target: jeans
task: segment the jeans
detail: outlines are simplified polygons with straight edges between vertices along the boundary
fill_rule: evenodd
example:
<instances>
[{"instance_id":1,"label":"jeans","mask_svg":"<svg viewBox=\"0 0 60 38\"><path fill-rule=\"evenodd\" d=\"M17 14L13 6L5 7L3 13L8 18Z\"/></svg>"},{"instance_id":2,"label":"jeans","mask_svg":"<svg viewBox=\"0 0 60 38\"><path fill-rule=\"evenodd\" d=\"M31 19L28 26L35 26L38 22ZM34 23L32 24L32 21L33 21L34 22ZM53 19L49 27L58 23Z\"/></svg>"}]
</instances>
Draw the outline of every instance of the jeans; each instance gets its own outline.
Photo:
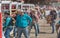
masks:
<instances>
[{"instance_id":1,"label":"jeans","mask_svg":"<svg viewBox=\"0 0 60 38\"><path fill-rule=\"evenodd\" d=\"M50 24L52 28L52 33L54 33L54 28L55 22L53 20L51 24Z\"/></svg>"},{"instance_id":2,"label":"jeans","mask_svg":"<svg viewBox=\"0 0 60 38\"><path fill-rule=\"evenodd\" d=\"M40 32L39 29L39 24L37 22L37 26L38 34Z\"/></svg>"},{"instance_id":3,"label":"jeans","mask_svg":"<svg viewBox=\"0 0 60 38\"><path fill-rule=\"evenodd\" d=\"M25 38L31 38L29 36L29 32L27 28L19 28L18 26L17 31L17 38L21 38L22 32L24 34Z\"/></svg>"},{"instance_id":4,"label":"jeans","mask_svg":"<svg viewBox=\"0 0 60 38\"><path fill-rule=\"evenodd\" d=\"M33 26L35 30L35 36L37 36L39 32L39 27L38 23L34 22L36 23L32 23L31 27L30 25L31 29L29 30L31 30Z\"/></svg>"},{"instance_id":5,"label":"jeans","mask_svg":"<svg viewBox=\"0 0 60 38\"><path fill-rule=\"evenodd\" d=\"M16 38L17 34L17 27L14 27L14 37Z\"/></svg>"},{"instance_id":6,"label":"jeans","mask_svg":"<svg viewBox=\"0 0 60 38\"><path fill-rule=\"evenodd\" d=\"M10 32L11 32L13 28L12 27L8 27L5 32L4 36L6 37L4 38L10 38Z\"/></svg>"}]
</instances>

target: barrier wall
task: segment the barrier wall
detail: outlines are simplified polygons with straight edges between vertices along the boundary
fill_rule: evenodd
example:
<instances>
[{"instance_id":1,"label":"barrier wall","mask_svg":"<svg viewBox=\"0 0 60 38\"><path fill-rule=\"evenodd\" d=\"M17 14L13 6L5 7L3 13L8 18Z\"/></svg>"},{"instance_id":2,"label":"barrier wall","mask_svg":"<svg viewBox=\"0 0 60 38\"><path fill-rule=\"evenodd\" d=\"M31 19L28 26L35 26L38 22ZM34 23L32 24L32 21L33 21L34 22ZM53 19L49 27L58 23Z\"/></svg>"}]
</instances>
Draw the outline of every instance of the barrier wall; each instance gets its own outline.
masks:
<instances>
[{"instance_id":1,"label":"barrier wall","mask_svg":"<svg viewBox=\"0 0 60 38\"><path fill-rule=\"evenodd\" d=\"M0 11L0 38L2 38L2 13Z\"/></svg>"}]
</instances>

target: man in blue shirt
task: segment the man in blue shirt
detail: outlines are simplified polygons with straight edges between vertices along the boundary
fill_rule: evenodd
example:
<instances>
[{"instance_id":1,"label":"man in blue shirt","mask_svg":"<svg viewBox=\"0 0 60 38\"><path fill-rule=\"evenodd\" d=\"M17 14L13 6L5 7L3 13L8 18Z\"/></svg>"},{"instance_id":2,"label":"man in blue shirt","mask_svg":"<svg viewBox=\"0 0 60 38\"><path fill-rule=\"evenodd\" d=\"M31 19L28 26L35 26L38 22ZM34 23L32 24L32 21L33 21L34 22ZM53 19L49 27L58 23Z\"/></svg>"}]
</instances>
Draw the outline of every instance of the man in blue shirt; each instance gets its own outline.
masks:
<instances>
[{"instance_id":1,"label":"man in blue shirt","mask_svg":"<svg viewBox=\"0 0 60 38\"><path fill-rule=\"evenodd\" d=\"M6 28L5 32L4 36L5 34L5 38L10 38L10 32L11 32L13 28L12 23L12 19L9 13L3 13L6 15L4 15L6 18L5 22L3 24L3 28Z\"/></svg>"},{"instance_id":2,"label":"man in blue shirt","mask_svg":"<svg viewBox=\"0 0 60 38\"><path fill-rule=\"evenodd\" d=\"M29 35L28 28L27 28L32 21L32 19L28 14L24 14L23 10L18 10L18 15L16 15L16 22L17 32L17 36L18 34L17 38L21 38L22 32L24 34L25 38L29 38Z\"/></svg>"}]
</instances>

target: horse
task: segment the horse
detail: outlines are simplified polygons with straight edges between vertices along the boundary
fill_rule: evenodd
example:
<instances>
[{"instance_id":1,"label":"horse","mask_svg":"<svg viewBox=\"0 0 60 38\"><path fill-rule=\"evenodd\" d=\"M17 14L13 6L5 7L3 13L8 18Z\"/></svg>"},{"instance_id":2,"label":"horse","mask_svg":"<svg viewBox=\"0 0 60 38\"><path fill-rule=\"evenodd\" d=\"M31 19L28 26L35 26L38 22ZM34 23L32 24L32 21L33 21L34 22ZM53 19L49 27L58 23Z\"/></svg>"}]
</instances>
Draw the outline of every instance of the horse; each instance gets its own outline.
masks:
<instances>
[{"instance_id":1,"label":"horse","mask_svg":"<svg viewBox=\"0 0 60 38\"><path fill-rule=\"evenodd\" d=\"M47 25L48 23L49 25L52 21L51 18L53 17L50 15L46 16Z\"/></svg>"}]
</instances>

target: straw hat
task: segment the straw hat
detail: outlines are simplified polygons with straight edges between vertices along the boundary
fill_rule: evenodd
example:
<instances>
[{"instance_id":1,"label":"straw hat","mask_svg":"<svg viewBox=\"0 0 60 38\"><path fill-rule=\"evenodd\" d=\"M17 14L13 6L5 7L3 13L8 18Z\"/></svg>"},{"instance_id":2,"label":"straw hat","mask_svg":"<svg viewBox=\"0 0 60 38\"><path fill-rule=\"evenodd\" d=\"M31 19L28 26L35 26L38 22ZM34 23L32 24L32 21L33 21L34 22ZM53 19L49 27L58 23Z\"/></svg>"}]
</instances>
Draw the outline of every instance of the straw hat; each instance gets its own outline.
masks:
<instances>
[{"instance_id":1,"label":"straw hat","mask_svg":"<svg viewBox=\"0 0 60 38\"><path fill-rule=\"evenodd\" d=\"M31 8L30 10L34 12L36 12L36 10Z\"/></svg>"},{"instance_id":2,"label":"straw hat","mask_svg":"<svg viewBox=\"0 0 60 38\"><path fill-rule=\"evenodd\" d=\"M31 13L32 13L36 14L37 12L37 10L35 9L31 9Z\"/></svg>"}]
</instances>

